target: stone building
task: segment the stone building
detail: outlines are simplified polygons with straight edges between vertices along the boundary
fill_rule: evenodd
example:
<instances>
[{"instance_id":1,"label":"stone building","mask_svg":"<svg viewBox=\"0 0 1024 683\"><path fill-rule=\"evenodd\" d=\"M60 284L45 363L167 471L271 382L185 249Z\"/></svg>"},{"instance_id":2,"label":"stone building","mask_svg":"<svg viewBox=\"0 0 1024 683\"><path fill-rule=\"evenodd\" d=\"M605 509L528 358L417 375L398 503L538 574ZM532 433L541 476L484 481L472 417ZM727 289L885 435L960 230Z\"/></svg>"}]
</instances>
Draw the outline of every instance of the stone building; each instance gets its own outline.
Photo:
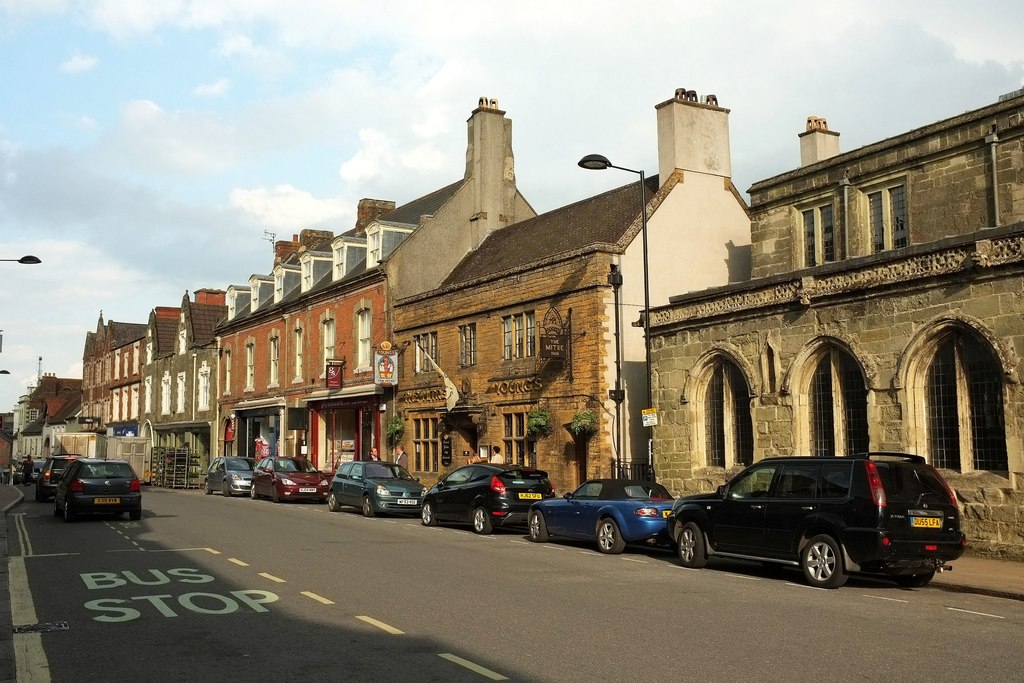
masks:
<instances>
[{"instance_id":1,"label":"stone building","mask_svg":"<svg viewBox=\"0 0 1024 683\"><path fill-rule=\"evenodd\" d=\"M802 167L751 186L751 276L748 281L676 297L651 313L658 407L663 420L655 431L658 477L677 493L712 490L741 465L772 455L810 454L839 455L869 450L918 452L943 472L959 498L973 549L1024 557L1024 402L1020 382L1024 324L1024 92L1017 91L995 103L846 153L839 153L838 136L823 120L812 116L800 138Z\"/></svg>"},{"instance_id":2,"label":"stone building","mask_svg":"<svg viewBox=\"0 0 1024 683\"><path fill-rule=\"evenodd\" d=\"M210 452L216 405L215 381L218 358L212 329L226 316L225 291L216 289L201 289L196 291L192 300L186 291L179 307L157 307L151 311L144 335L144 357L142 361L140 411L141 430L138 434L154 449L183 449L198 458L199 463L207 462Z\"/></svg>"},{"instance_id":3,"label":"stone building","mask_svg":"<svg viewBox=\"0 0 1024 683\"><path fill-rule=\"evenodd\" d=\"M121 372L121 360L118 353L134 353L134 361L129 359L130 374L134 374L137 384L138 372L139 345L146 331L146 324L111 321L105 322L101 311L95 331L87 332L83 353L82 412L80 419L82 427L103 435L107 432L109 423L121 420L113 418L114 398L117 397L119 409L123 389L127 388L130 397L131 376L126 381Z\"/></svg>"},{"instance_id":4,"label":"stone building","mask_svg":"<svg viewBox=\"0 0 1024 683\"><path fill-rule=\"evenodd\" d=\"M646 465L646 436L639 415L646 402L646 365L642 331L628 325L644 305L643 209L647 214L651 302L664 302L680 281L695 289L725 283L750 270L744 245L750 234L746 208L732 184L728 139L728 114L712 96L699 103L694 92L680 91L657 107L659 175L646 179L644 189L636 182L532 218L511 204L480 207L484 217L507 219L482 225L476 212L436 216L401 245L387 264L396 345L400 353L397 405L410 455L410 468L427 482L474 457L491 457L496 446L503 461L545 468L558 490L571 490L587 477L612 476L614 463ZM503 115L494 102L483 99L470 122L470 149L466 157L472 161L478 131L494 131L490 144L502 154L505 183L514 177L511 144ZM625 399L616 402L613 390L622 390ZM682 246L701 243L703 253Z\"/></svg>"}]
</instances>

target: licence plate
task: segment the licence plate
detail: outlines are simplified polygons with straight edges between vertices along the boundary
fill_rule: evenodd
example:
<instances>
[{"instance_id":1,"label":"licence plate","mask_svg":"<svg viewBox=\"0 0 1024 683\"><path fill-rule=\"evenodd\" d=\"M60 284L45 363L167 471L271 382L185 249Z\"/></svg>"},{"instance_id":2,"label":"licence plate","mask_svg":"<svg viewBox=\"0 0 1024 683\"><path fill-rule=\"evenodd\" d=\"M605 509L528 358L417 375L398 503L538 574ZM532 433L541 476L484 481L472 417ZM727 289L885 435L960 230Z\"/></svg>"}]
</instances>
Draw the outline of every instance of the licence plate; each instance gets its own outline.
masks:
<instances>
[{"instance_id":1,"label":"licence plate","mask_svg":"<svg viewBox=\"0 0 1024 683\"><path fill-rule=\"evenodd\" d=\"M418 499L400 498L397 502L401 505L415 505L419 503Z\"/></svg>"},{"instance_id":2,"label":"licence plate","mask_svg":"<svg viewBox=\"0 0 1024 683\"><path fill-rule=\"evenodd\" d=\"M519 493L518 495L519 499L526 499L537 500L542 499L542 494L538 493Z\"/></svg>"},{"instance_id":3,"label":"licence plate","mask_svg":"<svg viewBox=\"0 0 1024 683\"><path fill-rule=\"evenodd\" d=\"M93 502L98 505L101 504L120 504L120 498L95 498Z\"/></svg>"},{"instance_id":4,"label":"licence plate","mask_svg":"<svg viewBox=\"0 0 1024 683\"><path fill-rule=\"evenodd\" d=\"M317 489L314 487L304 487L299 489L300 494L301 493L316 493Z\"/></svg>"},{"instance_id":5,"label":"licence plate","mask_svg":"<svg viewBox=\"0 0 1024 683\"><path fill-rule=\"evenodd\" d=\"M911 517L911 526L917 528L927 528L942 529L942 519L938 517Z\"/></svg>"}]
</instances>

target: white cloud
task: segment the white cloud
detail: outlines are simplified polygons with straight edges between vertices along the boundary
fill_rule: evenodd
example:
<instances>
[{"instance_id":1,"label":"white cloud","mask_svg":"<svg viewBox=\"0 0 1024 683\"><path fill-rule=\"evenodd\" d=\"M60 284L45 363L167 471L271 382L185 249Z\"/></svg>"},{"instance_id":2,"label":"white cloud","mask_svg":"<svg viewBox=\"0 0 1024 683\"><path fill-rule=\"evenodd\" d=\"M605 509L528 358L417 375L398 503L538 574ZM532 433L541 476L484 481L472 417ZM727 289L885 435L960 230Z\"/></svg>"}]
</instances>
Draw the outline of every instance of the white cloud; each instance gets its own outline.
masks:
<instances>
[{"instance_id":1,"label":"white cloud","mask_svg":"<svg viewBox=\"0 0 1024 683\"><path fill-rule=\"evenodd\" d=\"M97 57L76 53L60 64L60 71L73 74L84 72L94 69L97 65L99 61Z\"/></svg>"},{"instance_id":2,"label":"white cloud","mask_svg":"<svg viewBox=\"0 0 1024 683\"><path fill-rule=\"evenodd\" d=\"M235 188L230 195L231 205L253 218L256 223L276 230L295 231L305 227L322 226L337 233L349 229L354 222L354 206L351 202L335 198L319 199L307 192L286 183L272 188L260 187L252 189Z\"/></svg>"},{"instance_id":3,"label":"white cloud","mask_svg":"<svg viewBox=\"0 0 1024 683\"><path fill-rule=\"evenodd\" d=\"M220 96L224 94L230 89L231 81L226 78L221 78L213 82L200 84L193 90L193 94L200 96Z\"/></svg>"}]
</instances>

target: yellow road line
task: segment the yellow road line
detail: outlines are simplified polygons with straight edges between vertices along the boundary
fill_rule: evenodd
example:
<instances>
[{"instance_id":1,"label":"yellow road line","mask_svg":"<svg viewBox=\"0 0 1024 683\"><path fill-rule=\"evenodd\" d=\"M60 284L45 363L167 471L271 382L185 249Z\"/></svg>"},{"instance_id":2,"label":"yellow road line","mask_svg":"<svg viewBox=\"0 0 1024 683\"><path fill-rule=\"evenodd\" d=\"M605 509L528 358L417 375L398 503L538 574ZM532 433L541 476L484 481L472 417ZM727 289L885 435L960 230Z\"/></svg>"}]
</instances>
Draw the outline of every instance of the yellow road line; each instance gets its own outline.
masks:
<instances>
[{"instance_id":1,"label":"yellow road line","mask_svg":"<svg viewBox=\"0 0 1024 683\"><path fill-rule=\"evenodd\" d=\"M259 573L259 575L272 581L279 583L285 583L285 580L272 575L268 573Z\"/></svg>"},{"instance_id":2,"label":"yellow road line","mask_svg":"<svg viewBox=\"0 0 1024 683\"><path fill-rule=\"evenodd\" d=\"M367 616L356 616L356 618L381 629L393 635L399 635L404 634L404 632L383 622L377 620Z\"/></svg>"},{"instance_id":3,"label":"yellow road line","mask_svg":"<svg viewBox=\"0 0 1024 683\"><path fill-rule=\"evenodd\" d=\"M301 594L312 599L322 603L326 605L332 605L336 603L315 593L308 591L302 591Z\"/></svg>"},{"instance_id":4,"label":"yellow road line","mask_svg":"<svg viewBox=\"0 0 1024 683\"><path fill-rule=\"evenodd\" d=\"M508 680L508 678L498 673L465 659L449 653L439 653L439 657L457 664L486 677L492 680L500 681L504 680Z\"/></svg>"},{"instance_id":5,"label":"yellow road line","mask_svg":"<svg viewBox=\"0 0 1024 683\"><path fill-rule=\"evenodd\" d=\"M235 564L239 566L246 567L250 566L249 564L241 560L234 558L228 558L228 561Z\"/></svg>"},{"instance_id":6,"label":"yellow road line","mask_svg":"<svg viewBox=\"0 0 1024 683\"><path fill-rule=\"evenodd\" d=\"M13 634L13 646L15 657L16 681L29 683L48 683L51 679L48 661L42 646L40 633ZM37 616L27 578L24 558L15 556L8 559L9 584L12 624L16 626L36 624Z\"/></svg>"}]
</instances>

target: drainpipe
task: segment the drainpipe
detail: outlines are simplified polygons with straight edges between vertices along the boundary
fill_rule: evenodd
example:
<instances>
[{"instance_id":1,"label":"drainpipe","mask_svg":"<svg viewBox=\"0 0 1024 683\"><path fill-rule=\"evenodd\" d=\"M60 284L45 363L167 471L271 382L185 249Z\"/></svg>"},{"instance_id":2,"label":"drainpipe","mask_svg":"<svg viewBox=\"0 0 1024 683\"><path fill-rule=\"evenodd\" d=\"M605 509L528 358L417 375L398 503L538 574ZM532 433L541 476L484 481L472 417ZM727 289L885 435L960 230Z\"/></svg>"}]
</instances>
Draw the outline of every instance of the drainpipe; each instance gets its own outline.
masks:
<instances>
[{"instance_id":1,"label":"drainpipe","mask_svg":"<svg viewBox=\"0 0 1024 683\"><path fill-rule=\"evenodd\" d=\"M985 138L985 142L989 143L990 149L992 185L992 192L994 215L994 227L999 227L1000 223L999 217L998 178L996 162L997 152L996 147L999 140L997 132L997 124L992 124L989 134Z\"/></svg>"},{"instance_id":2,"label":"drainpipe","mask_svg":"<svg viewBox=\"0 0 1024 683\"><path fill-rule=\"evenodd\" d=\"M621 444L622 432L621 407L624 397L624 392L621 386L621 350L620 333L621 329L620 310L620 289L623 282L623 277L617 264L611 264L607 282L613 287L615 316L614 324L615 352L615 388L609 391L610 398L615 402L615 454L617 462L621 464L622 456Z\"/></svg>"},{"instance_id":3,"label":"drainpipe","mask_svg":"<svg viewBox=\"0 0 1024 683\"><path fill-rule=\"evenodd\" d=\"M849 247L849 200L848 202L850 183L847 169L839 183L842 189L843 209L843 223L844 245L844 251L843 258L846 259L850 258Z\"/></svg>"}]
</instances>

